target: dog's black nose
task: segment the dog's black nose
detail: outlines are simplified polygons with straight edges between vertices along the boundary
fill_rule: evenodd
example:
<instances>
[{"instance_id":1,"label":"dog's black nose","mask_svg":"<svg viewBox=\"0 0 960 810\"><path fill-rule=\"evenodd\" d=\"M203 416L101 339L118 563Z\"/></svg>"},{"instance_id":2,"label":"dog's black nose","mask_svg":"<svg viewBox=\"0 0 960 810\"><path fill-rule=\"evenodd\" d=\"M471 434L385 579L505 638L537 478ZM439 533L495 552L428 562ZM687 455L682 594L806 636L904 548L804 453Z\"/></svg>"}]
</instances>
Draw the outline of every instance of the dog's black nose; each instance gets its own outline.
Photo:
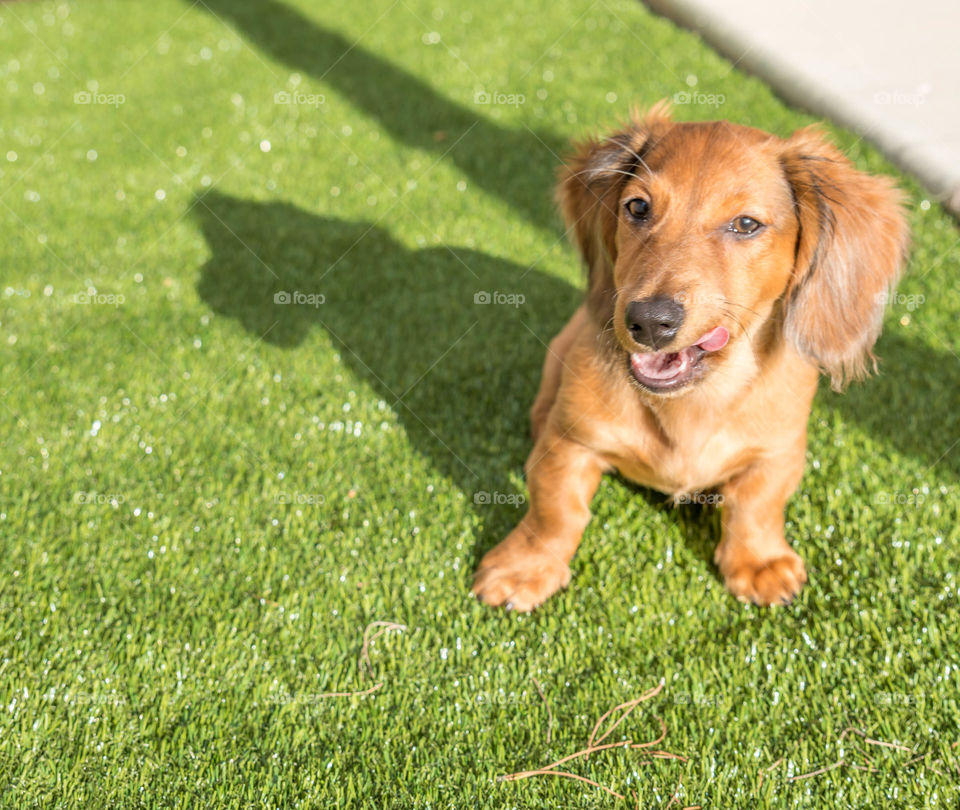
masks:
<instances>
[{"instance_id":1,"label":"dog's black nose","mask_svg":"<svg viewBox=\"0 0 960 810\"><path fill-rule=\"evenodd\" d=\"M668 344L675 337L683 322L685 313L683 305L675 300L664 295L631 302L626 309L626 326L636 342L657 349Z\"/></svg>"}]
</instances>

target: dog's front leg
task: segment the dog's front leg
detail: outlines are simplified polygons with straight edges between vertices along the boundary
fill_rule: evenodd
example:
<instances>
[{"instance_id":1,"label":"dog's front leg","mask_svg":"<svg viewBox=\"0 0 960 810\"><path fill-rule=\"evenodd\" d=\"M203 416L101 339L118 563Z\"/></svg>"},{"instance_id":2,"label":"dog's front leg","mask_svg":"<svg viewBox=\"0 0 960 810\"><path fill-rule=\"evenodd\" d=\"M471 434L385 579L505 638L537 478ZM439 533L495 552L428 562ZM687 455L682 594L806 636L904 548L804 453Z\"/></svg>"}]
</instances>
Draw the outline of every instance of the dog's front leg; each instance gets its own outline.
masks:
<instances>
[{"instance_id":1,"label":"dog's front leg","mask_svg":"<svg viewBox=\"0 0 960 810\"><path fill-rule=\"evenodd\" d=\"M761 460L726 483L721 489L723 498L722 539L716 549L714 558L729 590L740 600L761 605L787 604L798 593L807 579L804 563L788 544L784 536L784 509L786 502L798 484L803 472L805 444L805 435L796 445L781 454Z\"/></svg>"},{"instance_id":2,"label":"dog's front leg","mask_svg":"<svg viewBox=\"0 0 960 810\"><path fill-rule=\"evenodd\" d=\"M589 505L605 468L601 458L583 445L549 431L538 440L526 464L527 479L530 498L528 511L518 525L506 538L483 557L475 575L473 593L490 605L504 605L526 612L541 603L570 580L569 562L575 553L590 516Z\"/></svg>"},{"instance_id":3,"label":"dog's front leg","mask_svg":"<svg viewBox=\"0 0 960 810\"><path fill-rule=\"evenodd\" d=\"M545 430L548 417L560 388L566 356L589 318L585 304L579 308L560 332L550 342L546 355L539 389L530 413L532 438L536 441Z\"/></svg>"}]
</instances>

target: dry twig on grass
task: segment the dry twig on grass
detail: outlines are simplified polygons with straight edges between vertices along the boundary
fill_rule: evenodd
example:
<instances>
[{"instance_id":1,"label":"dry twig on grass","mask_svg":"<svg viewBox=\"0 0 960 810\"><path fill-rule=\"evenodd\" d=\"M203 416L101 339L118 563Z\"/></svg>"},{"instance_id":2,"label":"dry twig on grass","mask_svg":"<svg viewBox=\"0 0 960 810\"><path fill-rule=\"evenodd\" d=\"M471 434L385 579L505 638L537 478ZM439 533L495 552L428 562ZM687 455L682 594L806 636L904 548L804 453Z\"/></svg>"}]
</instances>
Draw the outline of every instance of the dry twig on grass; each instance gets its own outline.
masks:
<instances>
[{"instance_id":1,"label":"dry twig on grass","mask_svg":"<svg viewBox=\"0 0 960 810\"><path fill-rule=\"evenodd\" d=\"M509 774L498 777L498 781L514 781L536 775L541 775L545 772L550 771L562 764L598 751L616 748L625 748L630 746L631 740L591 747L574 753L541 768L537 769Z\"/></svg>"},{"instance_id":2,"label":"dry twig on grass","mask_svg":"<svg viewBox=\"0 0 960 810\"><path fill-rule=\"evenodd\" d=\"M679 792L682 785L682 775L668 803L665 808L666 810L675 804L679 802Z\"/></svg>"},{"instance_id":3,"label":"dry twig on grass","mask_svg":"<svg viewBox=\"0 0 960 810\"><path fill-rule=\"evenodd\" d=\"M579 758L589 758L590 754L617 748L646 749L658 744L666 737L667 727L662 718L656 717L661 725L661 733L656 739L641 743L635 743L630 739L618 742L603 744L603 740L613 732L637 706L655 696L664 688L665 683L662 679L657 686L637 698L618 705L604 713L597 721L590 734L587 747L540 768L498 776L498 781L515 781L535 776L552 775L575 779L599 788L620 799L625 799L623 795L594 781L569 772L555 770L558 766ZM685 756L662 750L648 751L651 757L662 759L673 759L685 762L690 760ZM622 712L612 725L598 738L597 734L605 720L618 711ZM540 685L534 677L535 683L545 703L552 723L552 714ZM644 760L640 765L652 764L654 760ZM634 790L633 795L639 806L639 798ZM678 800L676 793L670 804Z\"/></svg>"},{"instance_id":4,"label":"dry twig on grass","mask_svg":"<svg viewBox=\"0 0 960 810\"><path fill-rule=\"evenodd\" d=\"M640 697L621 704L609 710L598 719L590 735L588 742L588 747L592 747L596 743L600 743L616 729L630 714L639 704L657 695L665 687L665 682L662 678L658 685ZM620 710L624 710L620 716L600 737L596 739L597 732L604 721L612 714Z\"/></svg>"},{"instance_id":5,"label":"dry twig on grass","mask_svg":"<svg viewBox=\"0 0 960 810\"><path fill-rule=\"evenodd\" d=\"M782 764L785 758L781 757L771 765L766 768L759 771L759 780L757 786L758 792L762 786L765 775L773 771Z\"/></svg>"},{"instance_id":6,"label":"dry twig on grass","mask_svg":"<svg viewBox=\"0 0 960 810\"><path fill-rule=\"evenodd\" d=\"M844 737L849 733L852 732L862 737L867 744L911 752L915 753L914 749L907 746L877 740L867 737L866 733L861 730L851 726L846 728L841 734L838 739L838 743L843 741Z\"/></svg>"},{"instance_id":7,"label":"dry twig on grass","mask_svg":"<svg viewBox=\"0 0 960 810\"><path fill-rule=\"evenodd\" d=\"M405 625L387 621L376 621L371 623L365 628L359 658L358 667L360 671L361 680L368 674L372 679L374 675L371 661L369 655L369 647L377 638L391 630L406 630ZM371 694L384 686L385 682L381 681L366 689L360 690L319 693L316 698L359 697ZM377 627L381 628L371 636L370 631Z\"/></svg>"},{"instance_id":8,"label":"dry twig on grass","mask_svg":"<svg viewBox=\"0 0 960 810\"><path fill-rule=\"evenodd\" d=\"M373 673L372 664L369 655L369 646L378 638L391 630L405 630L407 626L400 624L387 621L374 621L365 628L363 636L364 640L361 648L358 666L361 674L361 680L367 673L373 679ZM381 628L370 637L370 631L376 627Z\"/></svg>"},{"instance_id":9,"label":"dry twig on grass","mask_svg":"<svg viewBox=\"0 0 960 810\"><path fill-rule=\"evenodd\" d=\"M881 770L874 765L874 760L857 743L852 743L855 750L865 759L866 765L861 764L842 758L836 762L808 772L788 777L786 781L793 782L815 777L844 766L871 773L876 773ZM840 744L850 733L858 736L868 745L916 754L917 749L903 744L889 742L872 738L859 728L849 726L841 732L835 743ZM761 769L757 790L762 786L765 773L771 772L785 760L783 756L766 769ZM926 759L931 753L930 752L916 756L899 766L903 768ZM927 765L937 773L943 775L942 772L932 767L943 759L937 759ZM950 748L956 748L960 742L956 742Z\"/></svg>"},{"instance_id":10,"label":"dry twig on grass","mask_svg":"<svg viewBox=\"0 0 960 810\"><path fill-rule=\"evenodd\" d=\"M512 774L499 777L499 781L511 781L515 778L524 778L530 776L540 775L547 776L557 776L570 778L587 783L604 791L620 799L624 799L625 796L591 779L578 775L563 771L540 769L541 770L528 771L521 774Z\"/></svg>"}]
</instances>

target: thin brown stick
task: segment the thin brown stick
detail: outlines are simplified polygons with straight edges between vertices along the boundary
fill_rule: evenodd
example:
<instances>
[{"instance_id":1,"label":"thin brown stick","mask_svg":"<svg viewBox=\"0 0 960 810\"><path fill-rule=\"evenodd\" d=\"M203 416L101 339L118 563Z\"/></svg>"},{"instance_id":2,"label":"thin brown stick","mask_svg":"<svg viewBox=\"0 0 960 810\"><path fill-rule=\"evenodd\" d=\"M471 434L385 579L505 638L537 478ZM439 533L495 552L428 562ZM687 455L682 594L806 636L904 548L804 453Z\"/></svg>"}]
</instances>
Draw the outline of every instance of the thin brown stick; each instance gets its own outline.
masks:
<instances>
[{"instance_id":1,"label":"thin brown stick","mask_svg":"<svg viewBox=\"0 0 960 810\"><path fill-rule=\"evenodd\" d=\"M604 713L597 721L590 735L588 742L588 747L591 747L601 742L613 732L639 704L657 695L665 687L665 682L662 678L658 685L643 695L630 701L620 704ZM604 721L612 714L620 710L624 710L620 716L606 732L598 738L596 738L597 732Z\"/></svg>"},{"instance_id":2,"label":"thin brown stick","mask_svg":"<svg viewBox=\"0 0 960 810\"><path fill-rule=\"evenodd\" d=\"M367 625L363 634L363 642L360 653L358 667L360 671L361 679L367 674L373 679L373 670L371 661L369 655L369 648L372 643L383 634L392 630L405 630L407 626L389 621L374 621ZM369 635L371 630L376 627L381 628L372 636Z\"/></svg>"},{"instance_id":3,"label":"thin brown stick","mask_svg":"<svg viewBox=\"0 0 960 810\"><path fill-rule=\"evenodd\" d=\"M828 772L845 764L845 760L840 760L833 764L804 774L788 777L787 781L791 782L816 776Z\"/></svg>"},{"instance_id":4,"label":"thin brown stick","mask_svg":"<svg viewBox=\"0 0 960 810\"><path fill-rule=\"evenodd\" d=\"M665 722L658 717L662 727L660 736L651 742L637 743L629 740L613 743L602 744L603 740L613 732L639 704L655 696L665 687L665 681L661 679L658 685L639 697L610 709L600 717L591 732L586 748L569 755L541 768L508 774L497 777L499 781L514 781L540 775L552 775L575 779L599 788L620 799L625 799L623 795L592 780L569 772L554 770L559 766L567 762L601 751L616 748L647 748L657 744L665 738L667 729ZM552 712L543 690L536 678L532 678L548 711L548 743L550 729L552 725ZM661 750L650 752L653 757L676 759L686 762L690 761L684 756ZM613 724L597 739L597 734L604 721L617 711L622 712ZM653 764L654 760L647 760L637 764L642 765ZM639 809L639 797L633 792L634 797Z\"/></svg>"},{"instance_id":5,"label":"thin brown stick","mask_svg":"<svg viewBox=\"0 0 960 810\"><path fill-rule=\"evenodd\" d=\"M770 773L778 767L784 762L785 758L782 756L772 764L765 769L761 770L761 773Z\"/></svg>"},{"instance_id":6,"label":"thin brown stick","mask_svg":"<svg viewBox=\"0 0 960 810\"><path fill-rule=\"evenodd\" d=\"M838 738L838 742L842 741L848 732L853 732L862 737L867 744L915 753L915 749L909 747L870 738L861 730L851 726L845 729Z\"/></svg>"},{"instance_id":7,"label":"thin brown stick","mask_svg":"<svg viewBox=\"0 0 960 810\"><path fill-rule=\"evenodd\" d=\"M666 806L665 805L665 810L667 810L675 803L679 803L679 791L681 787L682 783L682 775L678 781L678 782L674 792L670 800Z\"/></svg>"},{"instance_id":8,"label":"thin brown stick","mask_svg":"<svg viewBox=\"0 0 960 810\"><path fill-rule=\"evenodd\" d=\"M359 665L361 681L366 673L373 677L373 670L369 655L369 645L381 635L391 630L405 630L407 626L387 621L376 621L369 624L364 630L363 641L359 657ZM360 697L371 694L384 686L385 682L381 681L366 689L362 690L338 691L315 694L316 698ZM375 627L381 627L377 632L370 636L370 630Z\"/></svg>"},{"instance_id":9,"label":"thin brown stick","mask_svg":"<svg viewBox=\"0 0 960 810\"><path fill-rule=\"evenodd\" d=\"M357 697L370 694L378 690L384 686L384 682L381 682L365 690L349 691L335 692L319 693L314 697L321 698L348 697Z\"/></svg>"},{"instance_id":10,"label":"thin brown stick","mask_svg":"<svg viewBox=\"0 0 960 810\"><path fill-rule=\"evenodd\" d=\"M531 776L540 775L554 776L570 778L587 783L604 791L622 800L627 797L590 779L576 774L562 771L539 769L541 770L530 771L517 774L512 774L498 777L498 781L513 781Z\"/></svg>"},{"instance_id":11,"label":"thin brown stick","mask_svg":"<svg viewBox=\"0 0 960 810\"><path fill-rule=\"evenodd\" d=\"M758 792L762 786L766 774L771 772L781 765L786 757L781 756L780 758L776 760L773 764L764 769L760 769L759 774L759 780L757 786Z\"/></svg>"},{"instance_id":12,"label":"thin brown stick","mask_svg":"<svg viewBox=\"0 0 960 810\"><path fill-rule=\"evenodd\" d=\"M514 778L523 778L544 771L549 771L566 762L603 750L628 747L632 741L627 741L607 744L599 746L594 746L574 753L541 768L535 770L519 772L502 777L501 778L508 781Z\"/></svg>"},{"instance_id":13,"label":"thin brown stick","mask_svg":"<svg viewBox=\"0 0 960 810\"><path fill-rule=\"evenodd\" d=\"M912 753L916 753L914 749L908 746L867 738L865 740L866 744L885 747L897 750L906 751Z\"/></svg>"},{"instance_id":14,"label":"thin brown stick","mask_svg":"<svg viewBox=\"0 0 960 810\"><path fill-rule=\"evenodd\" d=\"M866 753L867 752L855 743L854 742L853 746L860 755L872 766L873 764L873 758Z\"/></svg>"},{"instance_id":15,"label":"thin brown stick","mask_svg":"<svg viewBox=\"0 0 960 810\"><path fill-rule=\"evenodd\" d=\"M648 742L637 744L632 744L631 747L637 749L642 749L656 745L663 741L665 738L667 731L666 723L658 716L656 718L661 724L662 728L660 736L653 740Z\"/></svg>"},{"instance_id":16,"label":"thin brown stick","mask_svg":"<svg viewBox=\"0 0 960 810\"><path fill-rule=\"evenodd\" d=\"M545 706L548 717L548 724L546 736L546 741L548 745L551 741L551 738L553 719L551 708L543 690L539 682L536 677L532 676L531 677Z\"/></svg>"},{"instance_id":17,"label":"thin brown stick","mask_svg":"<svg viewBox=\"0 0 960 810\"><path fill-rule=\"evenodd\" d=\"M685 763L689 762L689 758L685 756L666 751L657 750L657 751L646 752L651 756L656 758L669 759L675 759Z\"/></svg>"}]
</instances>

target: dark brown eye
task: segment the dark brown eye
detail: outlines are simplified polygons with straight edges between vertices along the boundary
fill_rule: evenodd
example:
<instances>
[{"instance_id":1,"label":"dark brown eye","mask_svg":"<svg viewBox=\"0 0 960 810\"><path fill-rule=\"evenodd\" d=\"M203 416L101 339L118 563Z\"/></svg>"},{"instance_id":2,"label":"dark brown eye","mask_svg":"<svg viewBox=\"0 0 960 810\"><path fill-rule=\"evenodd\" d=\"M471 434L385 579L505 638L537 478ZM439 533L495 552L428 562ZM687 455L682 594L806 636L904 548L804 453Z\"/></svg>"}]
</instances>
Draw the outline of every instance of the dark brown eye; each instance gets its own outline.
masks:
<instances>
[{"instance_id":1,"label":"dark brown eye","mask_svg":"<svg viewBox=\"0 0 960 810\"><path fill-rule=\"evenodd\" d=\"M739 216L732 221L729 226L729 230L741 235L750 235L755 233L762 227L762 223L752 217L746 216Z\"/></svg>"},{"instance_id":2,"label":"dark brown eye","mask_svg":"<svg viewBox=\"0 0 960 810\"><path fill-rule=\"evenodd\" d=\"M644 221L649 217L650 211L650 203L646 199L637 197L629 200L625 203L625 208L632 218L639 221Z\"/></svg>"}]
</instances>

